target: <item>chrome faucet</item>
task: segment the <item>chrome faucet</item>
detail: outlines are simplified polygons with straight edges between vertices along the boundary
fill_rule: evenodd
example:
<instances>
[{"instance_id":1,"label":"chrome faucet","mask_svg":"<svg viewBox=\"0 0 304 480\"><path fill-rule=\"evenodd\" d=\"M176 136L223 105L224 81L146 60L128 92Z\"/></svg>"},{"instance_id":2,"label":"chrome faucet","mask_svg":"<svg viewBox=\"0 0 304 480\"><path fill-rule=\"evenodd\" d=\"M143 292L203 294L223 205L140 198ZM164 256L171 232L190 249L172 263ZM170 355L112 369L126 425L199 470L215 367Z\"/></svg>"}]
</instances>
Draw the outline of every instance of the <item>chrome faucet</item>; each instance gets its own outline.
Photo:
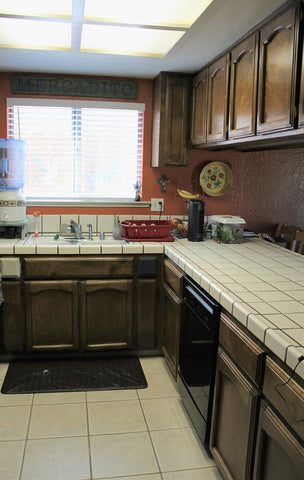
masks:
<instances>
[{"instance_id":1,"label":"chrome faucet","mask_svg":"<svg viewBox=\"0 0 304 480\"><path fill-rule=\"evenodd\" d=\"M93 240L92 231L92 226L91 224L87 224L88 230L89 240Z\"/></svg>"},{"instance_id":2,"label":"chrome faucet","mask_svg":"<svg viewBox=\"0 0 304 480\"><path fill-rule=\"evenodd\" d=\"M70 220L70 224L69 225L74 232L77 239L81 239L82 237L81 227L80 223L79 226L74 220Z\"/></svg>"}]
</instances>

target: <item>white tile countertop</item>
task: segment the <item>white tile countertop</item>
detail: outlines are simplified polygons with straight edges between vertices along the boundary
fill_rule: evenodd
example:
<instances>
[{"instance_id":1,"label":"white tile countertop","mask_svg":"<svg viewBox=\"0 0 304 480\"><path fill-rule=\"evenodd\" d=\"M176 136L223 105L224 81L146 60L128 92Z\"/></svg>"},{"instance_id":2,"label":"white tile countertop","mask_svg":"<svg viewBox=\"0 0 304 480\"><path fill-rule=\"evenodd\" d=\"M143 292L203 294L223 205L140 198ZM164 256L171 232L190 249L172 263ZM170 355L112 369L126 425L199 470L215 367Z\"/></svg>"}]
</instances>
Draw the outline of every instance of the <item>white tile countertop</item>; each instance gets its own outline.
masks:
<instances>
[{"instance_id":1,"label":"white tile countertop","mask_svg":"<svg viewBox=\"0 0 304 480\"><path fill-rule=\"evenodd\" d=\"M260 239L245 239L244 244L219 244L212 240L201 242L189 242L186 238L164 246L166 255L214 298L241 323L292 369L297 365L299 356L304 355L304 256L279 247ZM296 373L304 380L304 361L297 366Z\"/></svg>"},{"instance_id":2,"label":"white tile countertop","mask_svg":"<svg viewBox=\"0 0 304 480\"><path fill-rule=\"evenodd\" d=\"M292 369L296 366L299 356L304 354L304 256L256 238L244 240L244 244L219 244L212 239L202 242L189 242L186 238L172 242L139 242L120 245L102 244L68 245L30 244L24 240L0 240L0 256L38 254L46 255L127 254L159 254L163 252L204 289L274 353ZM304 380L304 361L297 366L296 373Z\"/></svg>"},{"instance_id":3,"label":"white tile countertop","mask_svg":"<svg viewBox=\"0 0 304 480\"><path fill-rule=\"evenodd\" d=\"M92 242L86 238L84 241L70 243L65 240L54 240L54 234L46 236L40 235L36 240L33 234L22 240L7 240L0 239L0 256L9 255L85 255L130 254L161 254L163 251L163 243L157 242L128 242L111 240L113 235L106 236L104 241L100 241L95 238Z\"/></svg>"}]
</instances>

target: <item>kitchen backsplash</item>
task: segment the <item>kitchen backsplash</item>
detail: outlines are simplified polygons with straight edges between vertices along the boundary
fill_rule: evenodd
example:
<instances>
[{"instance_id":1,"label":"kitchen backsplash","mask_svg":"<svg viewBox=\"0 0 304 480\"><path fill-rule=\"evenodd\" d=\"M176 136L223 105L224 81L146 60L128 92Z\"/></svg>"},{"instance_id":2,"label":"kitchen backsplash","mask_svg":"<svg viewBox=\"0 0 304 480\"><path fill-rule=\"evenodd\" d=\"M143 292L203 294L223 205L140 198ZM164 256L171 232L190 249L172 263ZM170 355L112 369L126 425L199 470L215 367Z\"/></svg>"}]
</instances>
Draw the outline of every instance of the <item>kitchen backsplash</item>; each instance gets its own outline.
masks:
<instances>
[{"instance_id":1,"label":"kitchen backsplash","mask_svg":"<svg viewBox=\"0 0 304 480\"><path fill-rule=\"evenodd\" d=\"M82 232L84 233L88 232L88 225L92 224L93 233L97 233L101 232L108 233L113 233L115 215L78 215L73 214L69 215L41 215L39 218L39 232L44 234L51 233L55 234L60 232L60 225L68 223L73 220L82 226ZM120 221L127 220L159 220L159 215L119 215ZM31 214L26 217L29 219L28 230L29 233L35 233L35 219ZM183 220L187 220L187 216L175 214L169 217L165 215L161 216L160 220L166 220L175 218L179 218Z\"/></svg>"}]
</instances>

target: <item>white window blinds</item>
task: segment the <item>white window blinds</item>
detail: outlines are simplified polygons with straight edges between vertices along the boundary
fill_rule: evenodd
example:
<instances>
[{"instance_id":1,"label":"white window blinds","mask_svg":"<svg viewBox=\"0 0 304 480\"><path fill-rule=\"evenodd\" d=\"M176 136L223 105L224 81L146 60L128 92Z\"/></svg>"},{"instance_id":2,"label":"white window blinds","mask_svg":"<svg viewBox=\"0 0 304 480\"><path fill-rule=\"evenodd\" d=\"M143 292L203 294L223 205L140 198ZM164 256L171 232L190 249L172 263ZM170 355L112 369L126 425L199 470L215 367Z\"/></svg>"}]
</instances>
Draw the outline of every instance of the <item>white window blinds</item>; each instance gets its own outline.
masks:
<instances>
[{"instance_id":1,"label":"white window blinds","mask_svg":"<svg viewBox=\"0 0 304 480\"><path fill-rule=\"evenodd\" d=\"M24 192L27 198L56 199L128 199L135 197L134 184L141 180L143 144L143 115L144 105L140 104L124 103L45 100L19 99L8 99L9 121L9 138L25 140L27 145L26 166L26 181Z\"/></svg>"}]
</instances>

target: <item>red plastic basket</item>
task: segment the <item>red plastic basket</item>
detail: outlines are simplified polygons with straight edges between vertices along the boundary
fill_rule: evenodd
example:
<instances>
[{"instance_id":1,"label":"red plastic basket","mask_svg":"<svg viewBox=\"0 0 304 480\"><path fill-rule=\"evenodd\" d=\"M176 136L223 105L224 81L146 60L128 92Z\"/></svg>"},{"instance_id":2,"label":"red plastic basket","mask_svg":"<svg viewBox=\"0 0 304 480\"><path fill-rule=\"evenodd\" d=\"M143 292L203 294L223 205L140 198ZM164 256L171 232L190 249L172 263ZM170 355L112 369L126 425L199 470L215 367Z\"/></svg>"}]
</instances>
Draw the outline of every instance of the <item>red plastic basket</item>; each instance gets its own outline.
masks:
<instances>
[{"instance_id":1,"label":"red plastic basket","mask_svg":"<svg viewBox=\"0 0 304 480\"><path fill-rule=\"evenodd\" d=\"M120 223L121 229L121 233L123 237L132 239L137 238L164 238L168 236L172 229L172 224L170 221L162 220L125 220Z\"/></svg>"}]
</instances>

